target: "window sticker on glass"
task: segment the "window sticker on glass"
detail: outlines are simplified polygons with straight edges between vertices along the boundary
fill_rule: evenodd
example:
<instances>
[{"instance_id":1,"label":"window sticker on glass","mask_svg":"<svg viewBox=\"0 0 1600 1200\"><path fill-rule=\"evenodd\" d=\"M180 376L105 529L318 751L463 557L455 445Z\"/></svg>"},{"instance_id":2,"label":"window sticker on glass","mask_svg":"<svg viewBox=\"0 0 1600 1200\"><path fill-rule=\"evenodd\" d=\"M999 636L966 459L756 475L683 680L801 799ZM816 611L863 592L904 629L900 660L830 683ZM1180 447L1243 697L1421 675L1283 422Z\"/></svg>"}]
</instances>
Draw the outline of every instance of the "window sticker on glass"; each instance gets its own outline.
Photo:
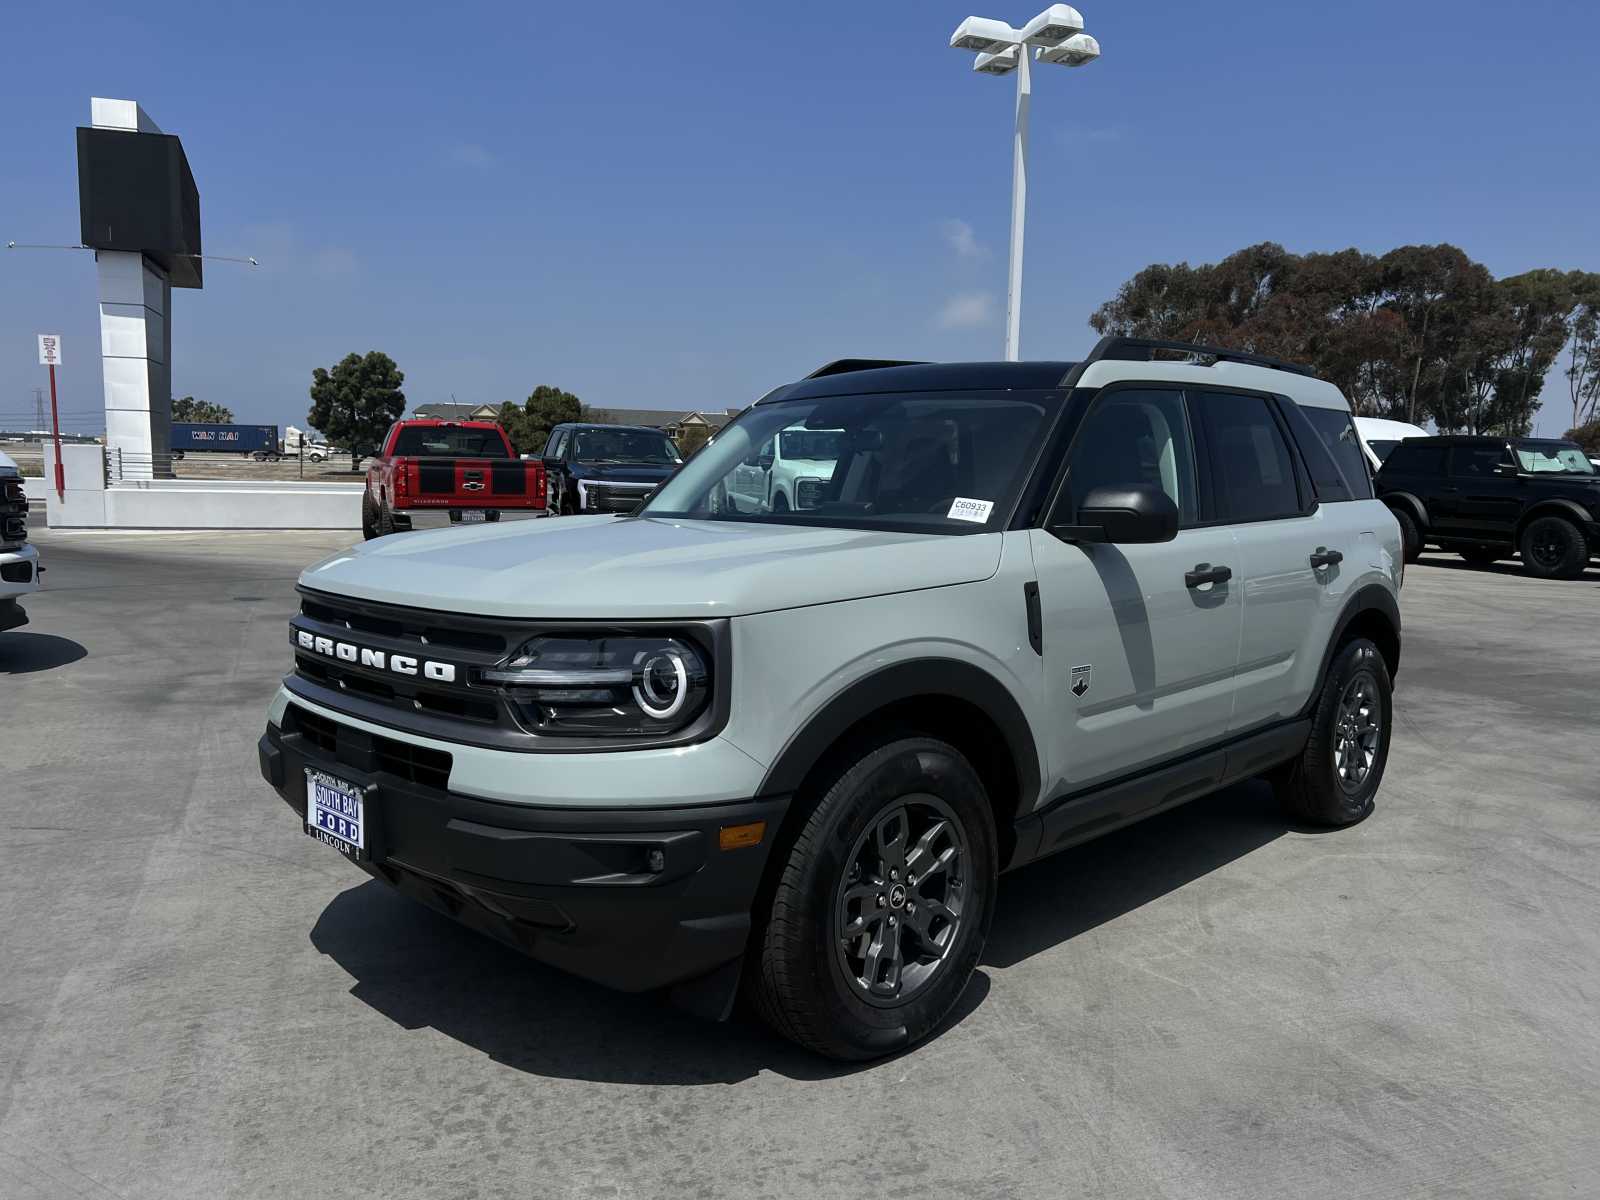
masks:
<instances>
[{"instance_id":1,"label":"window sticker on glass","mask_svg":"<svg viewBox=\"0 0 1600 1200\"><path fill-rule=\"evenodd\" d=\"M955 519L979 523L987 522L994 506L994 501L956 497L952 502L949 510L946 515L948 519Z\"/></svg>"}]
</instances>

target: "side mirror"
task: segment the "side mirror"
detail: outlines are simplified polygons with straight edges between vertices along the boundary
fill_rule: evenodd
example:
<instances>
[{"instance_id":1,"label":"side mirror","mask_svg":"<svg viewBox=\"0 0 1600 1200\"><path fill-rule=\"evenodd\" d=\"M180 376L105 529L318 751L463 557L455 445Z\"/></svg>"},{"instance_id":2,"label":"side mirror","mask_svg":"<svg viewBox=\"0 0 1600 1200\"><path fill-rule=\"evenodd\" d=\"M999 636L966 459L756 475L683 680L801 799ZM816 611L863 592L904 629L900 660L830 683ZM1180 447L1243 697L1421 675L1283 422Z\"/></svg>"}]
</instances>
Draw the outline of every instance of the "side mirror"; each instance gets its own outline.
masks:
<instances>
[{"instance_id":1,"label":"side mirror","mask_svg":"<svg viewBox=\"0 0 1600 1200\"><path fill-rule=\"evenodd\" d=\"M763 470L770 470L774 464L775 458L775 453L768 451L759 455L758 466Z\"/></svg>"},{"instance_id":2,"label":"side mirror","mask_svg":"<svg viewBox=\"0 0 1600 1200\"><path fill-rule=\"evenodd\" d=\"M1494 467L1494 473L1499 476L1506 477L1517 477L1520 473L1520 469L1516 464L1500 463Z\"/></svg>"},{"instance_id":3,"label":"side mirror","mask_svg":"<svg viewBox=\"0 0 1600 1200\"><path fill-rule=\"evenodd\" d=\"M1180 519L1177 506L1163 490L1147 483L1096 488L1090 491L1078 508L1076 525L1052 525L1049 532L1065 541L1122 544L1146 544L1172 541L1177 535Z\"/></svg>"}]
</instances>

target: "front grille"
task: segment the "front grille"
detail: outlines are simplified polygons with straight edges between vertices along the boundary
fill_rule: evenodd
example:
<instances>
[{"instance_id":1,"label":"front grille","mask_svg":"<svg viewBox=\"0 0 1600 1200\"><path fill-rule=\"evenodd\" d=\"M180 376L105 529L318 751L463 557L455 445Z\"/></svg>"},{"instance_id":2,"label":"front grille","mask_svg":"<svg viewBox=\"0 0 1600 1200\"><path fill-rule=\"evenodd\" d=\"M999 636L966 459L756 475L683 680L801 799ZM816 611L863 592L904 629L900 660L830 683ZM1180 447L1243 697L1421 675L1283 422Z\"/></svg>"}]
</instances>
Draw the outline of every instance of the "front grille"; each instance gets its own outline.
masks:
<instances>
[{"instance_id":1,"label":"front grille","mask_svg":"<svg viewBox=\"0 0 1600 1200\"><path fill-rule=\"evenodd\" d=\"M369 735L296 705L290 705L285 716L284 729L286 733L296 733L339 763L360 772L376 771L422 786L440 790L446 790L453 759L449 753L380 736Z\"/></svg>"},{"instance_id":2,"label":"front grille","mask_svg":"<svg viewBox=\"0 0 1600 1200\"><path fill-rule=\"evenodd\" d=\"M648 493L648 489L614 487L605 485L589 485L585 487L586 503L586 511L621 513L631 513L636 510Z\"/></svg>"},{"instance_id":3,"label":"front grille","mask_svg":"<svg viewBox=\"0 0 1600 1200\"><path fill-rule=\"evenodd\" d=\"M26 515L30 509L21 479L8 478L0 481L0 544L15 545L27 541Z\"/></svg>"},{"instance_id":4,"label":"front grille","mask_svg":"<svg viewBox=\"0 0 1600 1200\"><path fill-rule=\"evenodd\" d=\"M398 707L493 725L498 720L499 706L491 701L483 701L417 685L398 685L345 667L334 661L298 654L296 658L296 671L300 676L339 690Z\"/></svg>"},{"instance_id":5,"label":"front grille","mask_svg":"<svg viewBox=\"0 0 1600 1200\"><path fill-rule=\"evenodd\" d=\"M808 509L817 507L821 500L824 481L817 478L803 478L796 481L795 486L795 507L799 509Z\"/></svg>"}]
</instances>

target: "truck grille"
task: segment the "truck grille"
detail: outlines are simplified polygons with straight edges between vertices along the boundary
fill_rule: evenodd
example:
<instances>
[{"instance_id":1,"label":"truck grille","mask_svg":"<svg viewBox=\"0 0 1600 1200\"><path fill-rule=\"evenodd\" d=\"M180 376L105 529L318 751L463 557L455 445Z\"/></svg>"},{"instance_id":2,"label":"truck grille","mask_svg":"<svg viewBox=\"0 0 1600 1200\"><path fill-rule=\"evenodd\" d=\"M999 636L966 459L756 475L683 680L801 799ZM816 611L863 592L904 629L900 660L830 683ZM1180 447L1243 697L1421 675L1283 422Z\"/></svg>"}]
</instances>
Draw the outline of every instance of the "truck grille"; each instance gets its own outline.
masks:
<instances>
[{"instance_id":1,"label":"truck grille","mask_svg":"<svg viewBox=\"0 0 1600 1200\"><path fill-rule=\"evenodd\" d=\"M26 518L29 508L21 479L7 478L0 481L0 545L11 546L19 545L27 541L27 529Z\"/></svg>"},{"instance_id":2,"label":"truck grille","mask_svg":"<svg viewBox=\"0 0 1600 1200\"><path fill-rule=\"evenodd\" d=\"M356 771L385 773L421 786L444 790L447 786L453 759L450 753L379 736L372 736L351 727L347 727L298 705L290 705L285 715L284 732L297 734L335 761Z\"/></svg>"},{"instance_id":3,"label":"truck grille","mask_svg":"<svg viewBox=\"0 0 1600 1200\"><path fill-rule=\"evenodd\" d=\"M596 484L586 484L584 488L585 504L583 511L619 513L631 513L637 509L654 485L635 485L631 486Z\"/></svg>"}]
</instances>

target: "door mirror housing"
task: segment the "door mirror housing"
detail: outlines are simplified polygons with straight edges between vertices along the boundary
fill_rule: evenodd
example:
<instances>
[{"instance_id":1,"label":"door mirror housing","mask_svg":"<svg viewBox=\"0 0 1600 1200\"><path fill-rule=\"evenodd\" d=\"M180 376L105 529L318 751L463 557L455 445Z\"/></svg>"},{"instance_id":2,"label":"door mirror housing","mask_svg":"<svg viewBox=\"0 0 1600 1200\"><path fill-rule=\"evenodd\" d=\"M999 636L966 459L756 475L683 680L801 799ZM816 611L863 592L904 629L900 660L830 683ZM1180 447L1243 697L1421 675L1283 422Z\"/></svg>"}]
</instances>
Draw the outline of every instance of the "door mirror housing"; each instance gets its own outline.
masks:
<instances>
[{"instance_id":1,"label":"door mirror housing","mask_svg":"<svg viewBox=\"0 0 1600 1200\"><path fill-rule=\"evenodd\" d=\"M1502 477L1517 477L1520 473L1520 469L1517 465L1509 463L1500 463L1495 466L1494 471L1495 474Z\"/></svg>"},{"instance_id":2,"label":"door mirror housing","mask_svg":"<svg viewBox=\"0 0 1600 1200\"><path fill-rule=\"evenodd\" d=\"M761 470L771 470L775 461L775 456L774 452L769 450L764 452L759 455L757 464Z\"/></svg>"},{"instance_id":3,"label":"door mirror housing","mask_svg":"<svg viewBox=\"0 0 1600 1200\"><path fill-rule=\"evenodd\" d=\"M1176 537L1180 522L1179 510L1173 500L1160 488L1145 483L1093 488L1078 507L1076 525L1050 525L1050 532L1065 541L1119 544L1150 544L1171 541Z\"/></svg>"}]
</instances>

